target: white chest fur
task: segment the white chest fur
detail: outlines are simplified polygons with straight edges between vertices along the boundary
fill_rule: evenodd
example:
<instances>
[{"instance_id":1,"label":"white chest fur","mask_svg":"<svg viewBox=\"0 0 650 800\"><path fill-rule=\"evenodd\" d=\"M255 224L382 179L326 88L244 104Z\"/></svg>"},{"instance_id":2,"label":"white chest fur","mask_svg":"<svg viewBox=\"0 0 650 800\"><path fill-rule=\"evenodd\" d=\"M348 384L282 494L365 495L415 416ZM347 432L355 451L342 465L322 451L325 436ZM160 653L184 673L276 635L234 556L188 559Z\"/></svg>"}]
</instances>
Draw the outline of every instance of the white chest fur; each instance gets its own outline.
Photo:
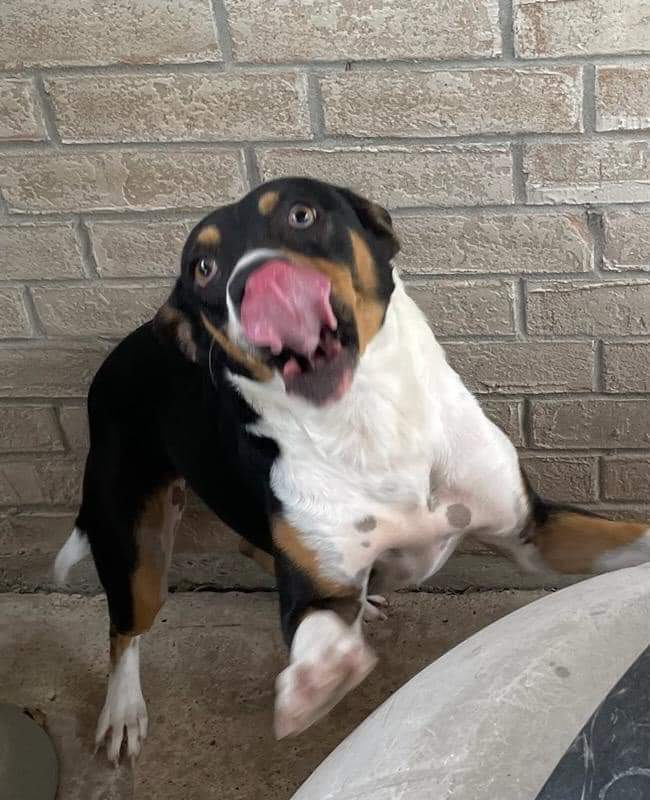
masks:
<instances>
[{"instance_id":1,"label":"white chest fur","mask_svg":"<svg viewBox=\"0 0 650 800\"><path fill-rule=\"evenodd\" d=\"M323 568L334 574L354 575L389 550L411 548L438 562L449 553L463 534L475 529L494 535L515 527L524 513L522 485L515 452L510 442L483 414L476 401L447 363L444 353L414 302L407 296L398 277L384 324L362 357L350 390L337 404L318 409L303 399L287 395L281 380L265 385L232 375L232 380L261 417L252 432L274 438L282 451L271 474L272 489L282 503L287 520L304 535L306 543L318 552Z\"/></svg>"}]
</instances>

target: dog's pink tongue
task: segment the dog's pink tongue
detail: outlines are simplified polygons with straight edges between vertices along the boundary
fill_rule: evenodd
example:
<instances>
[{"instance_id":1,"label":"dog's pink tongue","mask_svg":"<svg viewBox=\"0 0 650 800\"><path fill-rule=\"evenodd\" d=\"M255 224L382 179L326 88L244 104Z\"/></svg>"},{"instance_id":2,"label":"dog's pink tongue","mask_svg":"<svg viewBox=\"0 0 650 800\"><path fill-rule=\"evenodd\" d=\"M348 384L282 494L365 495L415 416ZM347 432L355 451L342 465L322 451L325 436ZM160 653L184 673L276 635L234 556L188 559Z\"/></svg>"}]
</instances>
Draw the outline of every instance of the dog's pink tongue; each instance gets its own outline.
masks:
<instances>
[{"instance_id":1,"label":"dog's pink tongue","mask_svg":"<svg viewBox=\"0 0 650 800\"><path fill-rule=\"evenodd\" d=\"M336 329L336 320L329 301L330 282L326 276L312 269L293 265L283 260L275 259L267 262L251 274L246 283L240 313L242 327L246 336L252 344L269 347L274 354L279 354L283 348L289 348L308 357L312 356L318 346L323 326Z\"/></svg>"}]
</instances>

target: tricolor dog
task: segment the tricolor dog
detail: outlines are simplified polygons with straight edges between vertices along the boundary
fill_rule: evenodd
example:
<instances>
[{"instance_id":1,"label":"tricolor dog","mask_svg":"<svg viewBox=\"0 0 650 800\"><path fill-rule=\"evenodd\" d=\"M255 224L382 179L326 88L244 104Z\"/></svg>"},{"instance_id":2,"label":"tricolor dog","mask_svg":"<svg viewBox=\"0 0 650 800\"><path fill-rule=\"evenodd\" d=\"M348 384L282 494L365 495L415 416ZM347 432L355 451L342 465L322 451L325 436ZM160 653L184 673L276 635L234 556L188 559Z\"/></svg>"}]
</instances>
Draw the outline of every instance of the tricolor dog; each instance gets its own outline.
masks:
<instances>
[{"instance_id":1,"label":"tricolor dog","mask_svg":"<svg viewBox=\"0 0 650 800\"><path fill-rule=\"evenodd\" d=\"M509 552L525 569L589 573L637 564L650 558L649 528L644 524L612 521L542 501L528 485L512 443L486 416L447 361L422 313L406 293L391 262L399 247L388 212L350 191L309 179L287 178L268 183L206 217L191 232L182 253L181 274L169 299L154 319L128 336L108 357L94 379L88 398L90 443L77 526L55 561L59 578L90 550L109 601L111 670L106 699L97 728L97 744L106 741L109 758L117 761L123 742L128 755L137 755L148 728L139 672L139 639L151 626L167 595L167 571L188 485L243 539L242 551L276 571L282 630L290 650L289 663L277 680L275 727L279 738L304 731L369 674L376 660L363 635L363 615L381 616L381 594L426 580L443 565L467 535Z\"/></svg>"}]
</instances>

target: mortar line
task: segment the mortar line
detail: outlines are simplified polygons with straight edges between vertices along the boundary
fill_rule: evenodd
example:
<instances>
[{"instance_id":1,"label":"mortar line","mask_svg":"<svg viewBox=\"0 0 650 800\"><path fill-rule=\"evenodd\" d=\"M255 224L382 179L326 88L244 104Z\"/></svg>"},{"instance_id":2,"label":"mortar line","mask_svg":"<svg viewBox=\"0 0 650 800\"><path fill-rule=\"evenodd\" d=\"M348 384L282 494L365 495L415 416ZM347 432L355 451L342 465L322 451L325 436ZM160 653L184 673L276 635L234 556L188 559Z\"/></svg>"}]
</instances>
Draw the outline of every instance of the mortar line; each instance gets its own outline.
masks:
<instances>
[{"instance_id":1,"label":"mortar line","mask_svg":"<svg viewBox=\"0 0 650 800\"><path fill-rule=\"evenodd\" d=\"M314 142L320 142L327 138L325 123L325 116L320 81L316 75L311 72L307 72L307 99L309 111L310 121Z\"/></svg>"},{"instance_id":2,"label":"mortar line","mask_svg":"<svg viewBox=\"0 0 650 800\"><path fill-rule=\"evenodd\" d=\"M176 278L177 274L171 274L167 276L157 276L147 275L139 277L124 276L112 277L93 276L89 277L85 276L66 278L44 279L9 280L0 282L2 288L21 287L53 289L92 288L98 287L103 288L163 288L169 286Z\"/></svg>"},{"instance_id":3,"label":"mortar line","mask_svg":"<svg viewBox=\"0 0 650 800\"><path fill-rule=\"evenodd\" d=\"M249 190L256 188L261 182L257 160L255 149L250 145L244 148L244 160L247 180Z\"/></svg>"},{"instance_id":4,"label":"mortar line","mask_svg":"<svg viewBox=\"0 0 650 800\"><path fill-rule=\"evenodd\" d=\"M518 340L524 342L528 340L527 321L527 286L526 281L522 276L515 283L515 328Z\"/></svg>"},{"instance_id":5,"label":"mortar line","mask_svg":"<svg viewBox=\"0 0 650 800\"><path fill-rule=\"evenodd\" d=\"M516 59L514 43L514 25L512 0L499 0L499 25L501 34L502 48L502 59L510 61Z\"/></svg>"},{"instance_id":6,"label":"mortar line","mask_svg":"<svg viewBox=\"0 0 650 800\"><path fill-rule=\"evenodd\" d=\"M4 223L9 222L10 217L9 214L9 208L5 198L1 189L0 190L0 223Z\"/></svg>"},{"instance_id":7,"label":"mortar line","mask_svg":"<svg viewBox=\"0 0 650 800\"><path fill-rule=\"evenodd\" d=\"M80 250L81 255L82 267L85 277L89 279L100 279L100 275L98 270L93 247L89 231L82 216L79 216L73 225L76 240Z\"/></svg>"},{"instance_id":8,"label":"mortar line","mask_svg":"<svg viewBox=\"0 0 650 800\"><path fill-rule=\"evenodd\" d=\"M56 123L56 117L53 105L47 91L41 74L37 71L33 77L33 82L40 104L42 117L44 122L48 138L47 144L56 148L61 142Z\"/></svg>"},{"instance_id":9,"label":"mortar line","mask_svg":"<svg viewBox=\"0 0 650 800\"><path fill-rule=\"evenodd\" d=\"M60 405L52 406L52 411L55 422L55 426L56 428L64 448L64 457L68 460L74 451L68 438L63 425L60 414Z\"/></svg>"},{"instance_id":10,"label":"mortar line","mask_svg":"<svg viewBox=\"0 0 650 800\"><path fill-rule=\"evenodd\" d=\"M210 3L215 31L216 38L220 46L222 55L224 68L227 70L233 61L233 56L232 39L230 33L230 28L228 22L228 18L224 0L210 0Z\"/></svg>"},{"instance_id":11,"label":"mortar line","mask_svg":"<svg viewBox=\"0 0 650 800\"><path fill-rule=\"evenodd\" d=\"M593 251L594 273L601 279L611 278L612 274L622 277L619 273L603 270L603 265L605 241L603 214L600 207L595 207L588 204L586 212L587 216L587 224L593 240Z\"/></svg>"},{"instance_id":12,"label":"mortar line","mask_svg":"<svg viewBox=\"0 0 650 800\"><path fill-rule=\"evenodd\" d=\"M2 148L5 155L29 156L39 152L76 153L117 151L127 153L137 153L148 150L166 153L173 151L187 151L201 153L208 151L217 151L231 154L249 145L261 150L272 149L289 151L295 149L314 151L337 149L353 152L361 152L367 147L375 148L394 149L400 152L417 151L423 148L427 151L465 151L484 148L504 149L515 146L541 144L552 145L599 143L603 144L648 143L650 136L649 130L625 130L621 129L602 132L555 131L541 132L498 132L492 133L470 132L461 134L416 136L382 135L325 134L316 142L310 137L279 138L265 137L251 140L216 138L154 141L130 140L67 142L55 148L53 142L3 142Z\"/></svg>"},{"instance_id":13,"label":"mortar line","mask_svg":"<svg viewBox=\"0 0 650 800\"><path fill-rule=\"evenodd\" d=\"M599 502L603 502L603 489L605 484L604 477L605 464L603 456L599 455L596 460L596 467L594 479L594 489L596 497ZM605 497L605 502L609 501Z\"/></svg>"},{"instance_id":14,"label":"mortar line","mask_svg":"<svg viewBox=\"0 0 650 800\"><path fill-rule=\"evenodd\" d=\"M33 225L59 223L74 223L81 213L88 222L130 223L135 222L180 222L191 224L214 209L208 206L192 208L188 207L149 209L113 209L45 212L31 211L20 212L8 211L3 223ZM401 217L425 217L432 214L445 217L460 216L484 216L489 217L538 215L542 216L583 215L592 207L587 203L571 204L560 203L552 205L544 204L528 205L502 204L435 205L431 204L391 207L391 213L397 220ZM602 209L630 210L650 212L650 201L601 204ZM540 271L538 274L550 277L557 275L589 274L589 272L574 273L569 271L549 272ZM641 268L634 270L625 269L625 275L633 273L648 276L648 271ZM469 272L445 273L471 276L478 273ZM0 194L0 211L2 207L2 199ZM606 274L611 274L612 270L606 270ZM429 273L411 273L425 275Z\"/></svg>"},{"instance_id":15,"label":"mortar line","mask_svg":"<svg viewBox=\"0 0 650 800\"><path fill-rule=\"evenodd\" d=\"M521 423L522 435L524 446L527 450L533 447L534 438L533 433L533 426L531 402L531 398L527 396L524 396L521 406Z\"/></svg>"},{"instance_id":16,"label":"mortar line","mask_svg":"<svg viewBox=\"0 0 650 800\"><path fill-rule=\"evenodd\" d=\"M595 68L593 64L585 64L582 69L582 83L583 87L582 96L582 120L584 132L588 134L592 134L596 132L595 81Z\"/></svg>"},{"instance_id":17,"label":"mortar line","mask_svg":"<svg viewBox=\"0 0 650 800\"><path fill-rule=\"evenodd\" d=\"M32 333L32 339L41 339L46 338L46 332L38 314L34 300L29 286L25 285L22 288L22 295L24 304Z\"/></svg>"},{"instance_id":18,"label":"mortar line","mask_svg":"<svg viewBox=\"0 0 650 800\"><path fill-rule=\"evenodd\" d=\"M70 65L62 64L49 66L35 65L22 68L0 68L0 77L13 78L28 78L38 73L46 77L64 75L76 76L86 74L133 74L186 73L211 71L224 72L226 64L225 59L228 54L228 71L236 71L262 74L308 68L321 71L333 70L340 71L352 64L355 71L377 71L408 68L425 71L430 70L494 69L509 68L528 70L549 67L569 67L583 64L606 65L648 65L648 54L575 54L563 56L527 57L503 53L499 56L471 56L455 58L318 59L308 60L299 59L262 63L233 59L230 29L228 25L225 30L228 42L225 48L219 39L224 29L218 30L217 39L222 47L224 58L210 61L149 63L135 65L131 70L127 65L119 63L100 65ZM211 0L214 20L221 18L222 0ZM227 11L224 17L227 22Z\"/></svg>"},{"instance_id":19,"label":"mortar line","mask_svg":"<svg viewBox=\"0 0 650 800\"><path fill-rule=\"evenodd\" d=\"M603 364L603 343L602 339L595 340L593 371L593 390L597 393L604 393L605 391L604 385Z\"/></svg>"},{"instance_id":20,"label":"mortar line","mask_svg":"<svg viewBox=\"0 0 650 800\"><path fill-rule=\"evenodd\" d=\"M514 203L520 205L525 205L527 201L526 182L526 175L524 168L523 143L514 140L511 145L513 192Z\"/></svg>"}]
</instances>

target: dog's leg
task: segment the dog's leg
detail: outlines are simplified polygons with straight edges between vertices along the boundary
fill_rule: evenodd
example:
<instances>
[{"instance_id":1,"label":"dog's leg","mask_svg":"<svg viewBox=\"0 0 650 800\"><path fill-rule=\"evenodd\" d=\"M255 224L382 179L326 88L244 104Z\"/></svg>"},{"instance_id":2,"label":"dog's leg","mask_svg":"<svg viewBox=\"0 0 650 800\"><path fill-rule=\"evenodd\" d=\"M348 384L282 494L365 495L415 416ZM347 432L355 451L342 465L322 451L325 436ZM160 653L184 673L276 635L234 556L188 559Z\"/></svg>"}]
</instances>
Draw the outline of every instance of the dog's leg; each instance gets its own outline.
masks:
<instances>
[{"instance_id":1,"label":"dog's leg","mask_svg":"<svg viewBox=\"0 0 650 800\"><path fill-rule=\"evenodd\" d=\"M239 552L243 555L252 560L265 572L275 578L275 564L273 556L265 551L257 547L242 537L239 543Z\"/></svg>"},{"instance_id":2,"label":"dog's leg","mask_svg":"<svg viewBox=\"0 0 650 800\"><path fill-rule=\"evenodd\" d=\"M146 707L140 684L139 645L141 635L150 629L167 595L167 576L176 529L180 521L185 501L185 486L183 480L176 480L155 491L147 497L132 530L132 541L135 558L132 562L124 558L117 547L113 550L106 547L106 542L99 542L97 529L90 536L99 573L106 590L111 620L110 641L110 672L106 700L97 724L96 743L98 748L106 741L107 755L112 762L118 763L122 743L126 742L126 752L132 758L138 755L147 732L148 721Z\"/></svg>"},{"instance_id":3,"label":"dog's leg","mask_svg":"<svg viewBox=\"0 0 650 800\"><path fill-rule=\"evenodd\" d=\"M361 682L375 666L376 658L364 640L361 626L369 567L354 578L335 580L324 576L314 555L302 541L299 533L283 520L273 525L274 541L277 547L275 560L280 600L283 633L290 648L290 665L278 676L276 688L275 730L278 738L300 733L324 715L348 692Z\"/></svg>"},{"instance_id":4,"label":"dog's leg","mask_svg":"<svg viewBox=\"0 0 650 800\"><path fill-rule=\"evenodd\" d=\"M551 572L581 575L595 574L640 564L650 561L650 522L612 520L575 508L558 505L543 500L529 490L529 511L523 527L496 537L478 531L475 538L503 550L515 560L522 569L529 572Z\"/></svg>"}]
</instances>

